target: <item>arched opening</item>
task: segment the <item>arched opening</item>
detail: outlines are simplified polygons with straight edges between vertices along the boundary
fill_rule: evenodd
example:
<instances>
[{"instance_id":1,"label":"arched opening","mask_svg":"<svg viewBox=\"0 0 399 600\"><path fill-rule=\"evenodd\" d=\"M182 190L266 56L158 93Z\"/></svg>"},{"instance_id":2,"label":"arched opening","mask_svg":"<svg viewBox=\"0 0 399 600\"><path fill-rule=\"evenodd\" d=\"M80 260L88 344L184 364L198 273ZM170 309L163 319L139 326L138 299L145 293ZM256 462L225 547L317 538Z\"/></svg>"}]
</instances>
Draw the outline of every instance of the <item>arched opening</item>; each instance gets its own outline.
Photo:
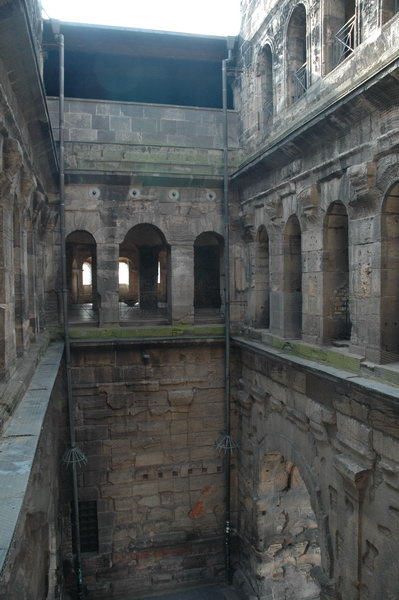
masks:
<instances>
[{"instance_id":1,"label":"arched opening","mask_svg":"<svg viewBox=\"0 0 399 600\"><path fill-rule=\"evenodd\" d=\"M385 197L382 208L382 214L381 233L382 237L381 250L381 357L383 362L399 361L399 355L399 181L391 189Z\"/></svg>"},{"instance_id":2,"label":"arched opening","mask_svg":"<svg viewBox=\"0 0 399 600\"><path fill-rule=\"evenodd\" d=\"M68 284L68 314L70 322L85 323L97 322L98 316L97 272L96 242L93 236L86 231L79 230L71 233L67 236L66 241L67 274Z\"/></svg>"},{"instance_id":3,"label":"arched opening","mask_svg":"<svg viewBox=\"0 0 399 600\"><path fill-rule=\"evenodd\" d=\"M265 134L265 129L272 119L274 110L273 95L273 71L272 52L270 47L267 43L263 48L259 55L257 67L258 105L258 129Z\"/></svg>"},{"instance_id":4,"label":"arched opening","mask_svg":"<svg viewBox=\"0 0 399 600\"><path fill-rule=\"evenodd\" d=\"M223 271L222 267L223 253L223 240L221 236L213 232L204 232L197 237L194 243L194 310L196 319L206 318L209 323L209 318L214 318L219 319L222 302L221 291L224 287L221 280Z\"/></svg>"},{"instance_id":5,"label":"arched opening","mask_svg":"<svg viewBox=\"0 0 399 600\"><path fill-rule=\"evenodd\" d=\"M306 35L306 11L303 5L299 3L294 10L290 19L287 31L287 50L286 54L287 62L287 82L288 104L292 104L296 101L304 94L308 87L309 83L309 76L307 64Z\"/></svg>"},{"instance_id":6,"label":"arched opening","mask_svg":"<svg viewBox=\"0 0 399 600\"><path fill-rule=\"evenodd\" d=\"M325 46L325 72L328 72L353 53L357 43L356 18L356 0L336 0L333 2L325 2L324 32Z\"/></svg>"},{"instance_id":7,"label":"arched opening","mask_svg":"<svg viewBox=\"0 0 399 600\"><path fill-rule=\"evenodd\" d=\"M254 317L256 327L261 328L268 328L270 324L270 279L269 256L269 238L265 227L261 226L258 231L256 241L255 272L255 313Z\"/></svg>"},{"instance_id":8,"label":"arched opening","mask_svg":"<svg viewBox=\"0 0 399 600\"><path fill-rule=\"evenodd\" d=\"M399 12L399 0L381 0L381 25L383 25L389 21L395 14Z\"/></svg>"},{"instance_id":9,"label":"arched opening","mask_svg":"<svg viewBox=\"0 0 399 600\"><path fill-rule=\"evenodd\" d=\"M269 453L264 456L261 469L257 504L260 512L257 516L256 546L259 552L257 559L258 569L255 579L258 583L257 597L264 599L273 598L280 598L308 600L320 600L320 583L314 578L313 573L320 571L321 555L318 525L311 503L310 495L297 467L278 453Z\"/></svg>"},{"instance_id":10,"label":"arched opening","mask_svg":"<svg viewBox=\"0 0 399 600\"><path fill-rule=\"evenodd\" d=\"M132 228L126 235L124 240L120 245L119 270L119 314L121 322L139 323L143 320L161 324L167 321L168 313L168 299L169 247L161 231L154 226L147 224L140 224Z\"/></svg>"},{"instance_id":11,"label":"arched opening","mask_svg":"<svg viewBox=\"0 0 399 600\"><path fill-rule=\"evenodd\" d=\"M326 342L337 340L350 340L351 326L349 299L349 262L348 239L348 215L345 207L340 201L332 203L328 209L324 224L324 287L323 291L324 319L324 338Z\"/></svg>"},{"instance_id":12,"label":"arched opening","mask_svg":"<svg viewBox=\"0 0 399 600\"><path fill-rule=\"evenodd\" d=\"M302 331L302 263L301 240L301 231L298 219L294 214L288 220L284 229L283 242L283 282L284 304L284 337L297 338L301 337Z\"/></svg>"}]
</instances>

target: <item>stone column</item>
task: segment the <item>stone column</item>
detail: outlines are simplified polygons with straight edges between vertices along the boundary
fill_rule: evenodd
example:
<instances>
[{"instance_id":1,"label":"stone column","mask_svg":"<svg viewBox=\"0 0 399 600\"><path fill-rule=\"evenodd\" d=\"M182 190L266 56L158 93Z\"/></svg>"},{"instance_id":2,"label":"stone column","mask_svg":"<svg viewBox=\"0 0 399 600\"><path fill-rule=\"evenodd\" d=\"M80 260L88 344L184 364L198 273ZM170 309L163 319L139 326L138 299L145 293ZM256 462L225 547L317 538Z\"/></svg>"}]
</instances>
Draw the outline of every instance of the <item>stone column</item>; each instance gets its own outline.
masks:
<instances>
[{"instance_id":1,"label":"stone column","mask_svg":"<svg viewBox=\"0 0 399 600\"><path fill-rule=\"evenodd\" d=\"M140 308L146 310L156 310L158 302L157 276L158 274L158 250L149 247L147 248L140 248Z\"/></svg>"},{"instance_id":2,"label":"stone column","mask_svg":"<svg viewBox=\"0 0 399 600\"><path fill-rule=\"evenodd\" d=\"M192 244L180 244L171 247L170 274L170 291L169 296L171 304L171 310L172 322L188 324L193 324L194 320L194 309L193 305L194 295L194 248Z\"/></svg>"},{"instance_id":3,"label":"stone column","mask_svg":"<svg viewBox=\"0 0 399 600\"><path fill-rule=\"evenodd\" d=\"M97 246L97 286L99 301L99 322L100 326L119 323L119 303L118 280L118 269L119 245L114 243L104 243Z\"/></svg>"}]
</instances>

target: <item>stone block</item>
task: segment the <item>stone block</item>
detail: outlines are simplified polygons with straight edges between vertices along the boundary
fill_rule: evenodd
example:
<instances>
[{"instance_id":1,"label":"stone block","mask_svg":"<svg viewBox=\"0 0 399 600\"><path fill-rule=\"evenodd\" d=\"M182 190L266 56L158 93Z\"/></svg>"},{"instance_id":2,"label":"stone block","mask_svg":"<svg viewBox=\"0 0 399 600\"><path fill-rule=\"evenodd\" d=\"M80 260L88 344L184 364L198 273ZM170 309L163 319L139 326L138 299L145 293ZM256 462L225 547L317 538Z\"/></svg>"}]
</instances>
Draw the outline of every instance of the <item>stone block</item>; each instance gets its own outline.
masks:
<instances>
[{"instance_id":1,"label":"stone block","mask_svg":"<svg viewBox=\"0 0 399 600\"><path fill-rule=\"evenodd\" d=\"M354 419L348 417L338 412L337 415L337 430L338 428L337 438L346 446L354 450L369 459L373 459L374 455L372 445L372 432L371 428Z\"/></svg>"},{"instance_id":2,"label":"stone block","mask_svg":"<svg viewBox=\"0 0 399 600\"><path fill-rule=\"evenodd\" d=\"M148 453L138 454L136 457L135 463L136 467L141 467L157 465L161 465L164 463L165 457L163 452L146 452Z\"/></svg>"},{"instance_id":3,"label":"stone block","mask_svg":"<svg viewBox=\"0 0 399 600\"><path fill-rule=\"evenodd\" d=\"M171 406L188 406L192 403L194 398L194 394L193 389L188 389L184 390L168 390L168 401Z\"/></svg>"}]
</instances>

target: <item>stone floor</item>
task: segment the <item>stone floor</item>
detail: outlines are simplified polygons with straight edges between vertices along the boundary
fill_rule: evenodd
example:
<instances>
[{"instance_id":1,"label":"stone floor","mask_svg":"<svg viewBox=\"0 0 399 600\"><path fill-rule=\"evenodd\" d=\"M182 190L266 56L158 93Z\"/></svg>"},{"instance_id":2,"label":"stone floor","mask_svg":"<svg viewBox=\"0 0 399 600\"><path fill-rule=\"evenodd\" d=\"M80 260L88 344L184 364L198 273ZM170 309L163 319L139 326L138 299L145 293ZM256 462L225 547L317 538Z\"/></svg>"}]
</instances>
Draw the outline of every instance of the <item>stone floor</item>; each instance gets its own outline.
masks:
<instances>
[{"instance_id":1,"label":"stone floor","mask_svg":"<svg viewBox=\"0 0 399 600\"><path fill-rule=\"evenodd\" d=\"M198 589L178 592L162 596L152 597L151 600L239 600L239 597L233 589L229 587L215 587L205 587Z\"/></svg>"}]
</instances>

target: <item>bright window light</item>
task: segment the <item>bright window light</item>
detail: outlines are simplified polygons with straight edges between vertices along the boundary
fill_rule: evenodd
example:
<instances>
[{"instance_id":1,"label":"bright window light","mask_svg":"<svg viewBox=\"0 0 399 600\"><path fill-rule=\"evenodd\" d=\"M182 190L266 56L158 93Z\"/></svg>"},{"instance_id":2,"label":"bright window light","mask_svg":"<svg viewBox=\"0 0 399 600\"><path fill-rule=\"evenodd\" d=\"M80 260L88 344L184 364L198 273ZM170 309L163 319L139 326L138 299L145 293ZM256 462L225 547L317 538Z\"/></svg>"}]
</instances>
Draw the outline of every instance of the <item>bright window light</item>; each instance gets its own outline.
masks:
<instances>
[{"instance_id":1,"label":"bright window light","mask_svg":"<svg viewBox=\"0 0 399 600\"><path fill-rule=\"evenodd\" d=\"M92 267L90 263L89 262L85 262L82 266L82 282L84 286L91 286L92 284Z\"/></svg>"},{"instance_id":2,"label":"bright window light","mask_svg":"<svg viewBox=\"0 0 399 600\"><path fill-rule=\"evenodd\" d=\"M119 285L129 285L129 268L127 263L123 262L119 262Z\"/></svg>"}]
</instances>

